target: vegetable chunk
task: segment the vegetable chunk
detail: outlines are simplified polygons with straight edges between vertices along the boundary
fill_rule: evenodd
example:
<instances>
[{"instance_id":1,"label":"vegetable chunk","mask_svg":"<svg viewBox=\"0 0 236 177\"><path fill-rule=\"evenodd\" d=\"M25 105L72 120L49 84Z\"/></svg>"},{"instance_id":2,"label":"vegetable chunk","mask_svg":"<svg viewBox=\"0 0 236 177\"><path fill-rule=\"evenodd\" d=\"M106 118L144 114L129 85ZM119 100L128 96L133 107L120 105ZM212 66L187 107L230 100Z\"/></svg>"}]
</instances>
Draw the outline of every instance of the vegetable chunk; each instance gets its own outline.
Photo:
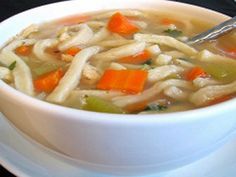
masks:
<instances>
[{"instance_id":1,"label":"vegetable chunk","mask_svg":"<svg viewBox=\"0 0 236 177\"><path fill-rule=\"evenodd\" d=\"M36 91L40 92L44 92L49 93L57 86L64 73L63 72L61 68L57 69L59 70L53 71L40 77L35 80L34 81L34 86L36 90Z\"/></svg>"},{"instance_id":2,"label":"vegetable chunk","mask_svg":"<svg viewBox=\"0 0 236 177\"><path fill-rule=\"evenodd\" d=\"M147 71L141 70L106 70L100 81L98 82L97 87L98 89L107 90L119 90L123 92L132 94L136 94L143 91L144 85L148 75Z\"/></svg>"},{"instance_id":3,"label":"vegetable chunk","mask_svg":"<svg viewBox=\"0 0 236 177\"><path fill-rule=\"evenodd\" d=\"M95 96L90 96L86 97L86 103L83 107L83 109L91 111L100 112L109 113L113 113L120 114L125 112L120 108L112 104L110 103L112 102L107 101Z\"/></svg>"},{"instance_id":4,"label":"vegetable chunk","mask_svg":"<svg viewBox=\"0 0 236 177\"><path fill-rule=\"evenodd\" d=\"M121 35L130 35L138 31L139 30L138 27L137 27L129 21L126 17L121 14L121 13L118 12L116 13L111 17L107 27L109 31L120 34Z\"/></svg>"}]
</instances>

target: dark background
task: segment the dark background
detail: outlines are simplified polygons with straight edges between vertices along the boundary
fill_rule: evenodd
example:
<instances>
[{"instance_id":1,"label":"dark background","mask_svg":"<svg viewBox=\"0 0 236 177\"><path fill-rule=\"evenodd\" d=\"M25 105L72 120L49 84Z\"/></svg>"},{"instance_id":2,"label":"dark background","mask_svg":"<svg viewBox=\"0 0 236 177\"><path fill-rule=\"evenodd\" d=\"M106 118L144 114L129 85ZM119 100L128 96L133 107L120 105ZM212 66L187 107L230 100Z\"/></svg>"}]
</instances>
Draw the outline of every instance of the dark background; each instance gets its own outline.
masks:
<instances>
[{"instance_id":1,"label":"dark background","mask_svg":"<svg viewBox=\"0 0 236 177\"><path fill-rule=\"evenodd\" d=\"M46 4L55 2L59 2L61 0L1 0L0 7L0 21L2 21L7 18L13 15L23 11L31 8L34 7ZM236 14L236 2L233 0L176 0L174 1L184 2L201 6L218 11L231 16L235 16ZM3 177L7 176L11 177L15 177L12 175L6 170L2 167L1 168L1 163L0 165L0 176ZM92 0L90 0L91 2L92 4ZM4 35L2 34L0 34L0 35Z\"/></svg>"}]
</instances>

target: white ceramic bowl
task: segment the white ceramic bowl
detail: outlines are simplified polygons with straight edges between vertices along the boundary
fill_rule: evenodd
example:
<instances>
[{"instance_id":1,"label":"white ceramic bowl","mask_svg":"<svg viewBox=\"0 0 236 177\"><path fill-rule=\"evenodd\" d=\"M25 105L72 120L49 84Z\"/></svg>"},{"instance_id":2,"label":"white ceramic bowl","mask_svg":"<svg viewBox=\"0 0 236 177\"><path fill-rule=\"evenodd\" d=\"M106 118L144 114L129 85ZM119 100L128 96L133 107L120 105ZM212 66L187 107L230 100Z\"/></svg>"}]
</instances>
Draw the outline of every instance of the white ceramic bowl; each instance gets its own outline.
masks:
<instances>
[{"instance_id":1,"label":"white ceramic bowl","mask_svg":"<svg viewBox=\"0 0 236 177\"><path fill-rule=\"evenodd\" d=\"M192 162L207 154L220 145L226 137L234 131L236 124L236 99L231 100L224 103L209 107L190 111L158 115L119 115L105 114L72 109L51 104L41 101L25 95L8 86L5 82L0 81L0 109L16 127L35 140L46 146L67 156L72 157L75 161L88 168L105 172L126 175L144 174L158 172L175 168ZM220 22L229 18L225 15L202 8L190 5L175 2L151 0L130 0L122 1L98 0L89 1L83 0L77 1L67 1L44 6L21 13L8 19L0 24L0 36L0 45L16 34L30 24L46 21L72 14L87 12L97 10L101 10L119 8L157 9L172 11L189 15L193 15L215 23Z\"/></svg>"}]
</instances>

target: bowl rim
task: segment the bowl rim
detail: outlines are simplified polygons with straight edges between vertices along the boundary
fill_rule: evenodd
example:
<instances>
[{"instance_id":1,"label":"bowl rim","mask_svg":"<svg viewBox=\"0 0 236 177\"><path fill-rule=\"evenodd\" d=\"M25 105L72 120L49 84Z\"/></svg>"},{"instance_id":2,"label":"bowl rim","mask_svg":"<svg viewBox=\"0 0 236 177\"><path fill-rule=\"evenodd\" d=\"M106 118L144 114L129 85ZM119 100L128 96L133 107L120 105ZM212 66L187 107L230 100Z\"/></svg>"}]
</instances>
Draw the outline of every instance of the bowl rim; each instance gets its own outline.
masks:
<instances>
[{"instance_id":1,"label":"bowl rim","mask_svg":"<svg viewBox=\"0 0 236 177\"><path fill-rule=\"evenodd\" d=\"M1 80L0 81L0 94L9 99L13 100L19 104L42 111L56 114L60 114L62 116L54 116L54 118L60 119L64 117L67 119L75 120L75 121L79 119L85 121L91 121L99 123L105 122L106 124L115 122L120 124L127 123L135 124L152 123L174 123L184 121L193 121L201 119L207 117L215 117L211 115L221 114L228 110L234 110L236 103L236 98L231 99L215 105L199 108L191 110L167 113L159 114L118 114L104 113L82 110L58 105L44 101L38 99L25 94L8 85L8 84ZM211 13L217 15L227 18L229 18L229 16L213 10L198 6L190 4L180 2L170 1L166 1L162 0L163 3L175 4L192 8L206 11L207 13ZM58 4L70 3L77 0L71 1L65 1L47 4L30 9L17 14L10 17L0 23L0 27L4 23L11 21L14 17L20 15L24 15L24 13L28 13L45 7L52 6L52 7ZM199 116L203 114L205 116Z\"/></svg>"}]
</instances>

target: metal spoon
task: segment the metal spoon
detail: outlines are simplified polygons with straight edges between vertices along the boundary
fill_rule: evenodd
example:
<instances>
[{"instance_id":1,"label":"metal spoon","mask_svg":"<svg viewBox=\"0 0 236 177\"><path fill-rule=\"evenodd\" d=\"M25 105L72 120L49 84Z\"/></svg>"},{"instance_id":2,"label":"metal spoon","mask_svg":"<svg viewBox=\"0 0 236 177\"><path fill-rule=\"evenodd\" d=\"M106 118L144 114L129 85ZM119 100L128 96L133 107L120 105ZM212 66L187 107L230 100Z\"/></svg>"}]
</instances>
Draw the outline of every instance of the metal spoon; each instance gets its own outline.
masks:
<instances>
[{"instance_id":1,"label":"metal spoon","mask_svg":"<svg viewBox=\"0 0 236 177\"><path fill-rule=\"evenodd\" d=\"M186 43L190 45L191 45L204 42L205 41L207 41L218 38L219 36L224 34L236 28L236 16L232 18L231 19L224 22L200 34L189 39Z\"/></svg>"}]
</instances>

